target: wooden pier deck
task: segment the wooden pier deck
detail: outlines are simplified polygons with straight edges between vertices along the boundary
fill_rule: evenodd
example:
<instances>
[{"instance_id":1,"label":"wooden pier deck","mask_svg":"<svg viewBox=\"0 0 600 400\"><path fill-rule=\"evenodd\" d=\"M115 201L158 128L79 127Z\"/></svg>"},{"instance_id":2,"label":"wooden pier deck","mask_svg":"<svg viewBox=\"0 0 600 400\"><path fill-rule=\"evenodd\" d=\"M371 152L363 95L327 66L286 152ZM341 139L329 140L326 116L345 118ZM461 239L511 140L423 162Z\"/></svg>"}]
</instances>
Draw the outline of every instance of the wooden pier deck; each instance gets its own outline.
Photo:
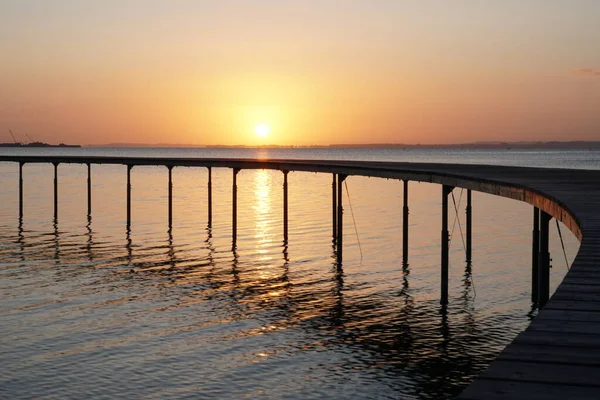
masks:
<instances>
[{"instance_id":1,"label":"wooden pier deck","mask_svg":"<svg viewBox=\"0 0 600 400\"><path fill-rule=\"evenodd\" d=\"M249 169L272 169L286 171L302 171L379 177L436 183L499 195L529 203L563 222L581 241L580 249L569 271L548 302L524 332L518 335L474 382L464 390L458 399L600 399L600 171L468 165L351 161L158 158L11 156L0 156L0 161L27 163L55 163L152 165ZM524 237L523 241L531 241L531 237Z\"/></svg>"}]
</instances>

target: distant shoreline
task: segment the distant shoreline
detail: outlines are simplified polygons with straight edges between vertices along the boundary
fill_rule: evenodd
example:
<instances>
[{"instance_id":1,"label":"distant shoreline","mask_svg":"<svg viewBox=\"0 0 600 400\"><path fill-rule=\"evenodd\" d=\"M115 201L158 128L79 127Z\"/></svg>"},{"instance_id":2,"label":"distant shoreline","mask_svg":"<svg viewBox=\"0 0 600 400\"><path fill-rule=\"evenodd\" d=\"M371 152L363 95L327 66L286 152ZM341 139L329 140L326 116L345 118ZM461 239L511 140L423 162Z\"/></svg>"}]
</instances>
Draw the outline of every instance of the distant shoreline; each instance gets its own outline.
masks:
<instances>
[{"instance_id":1,"label":"distant shoreline","mask_svg":"<svg viewBox=\"0 0 600 400\"><path fill-rule=\"evenodd\" d=\"M159 143L155 144L131 143L112 143L93 145L66 144L62 143L57 145L40 142L26 143L0 143L0 148L99 148L190 148L213 149L255 149L259 148L266 149L487 149L508 150L529 149L566 150L570 149L587 150L600 150L600 141L571 141L565 142L549 141L547 142L481 142L450 144L413 144L391 143L345 144L317 145L276 145L272 144L266 145L204 145Z\"/></svg>"},{"instance_id":2,"label":"distant shoreline","mask_svg":"<svg viewBox=\"0 0 600 400\"><path fill-rule=\"evenodd\" d=\"M549 141L547 142L482 142L451 144L414 144L382 143L360 144L304 145L230 145L204 145L168 144L164 143L156 144L124 143L112 143L97 145L85 145L82 147L99 148L205 148L209 149L230 148L248 148L253 149L257 148L290 149L508 149L578 149L585 150L596 149L600 150L600 141L571 141L565 142Z\"/></svg>"},{"instance_id":3,"label":"distant shoreline","mask_svg":"<svg viewBox=\"0 0 600 400\"><path fill-rule=\"evenodd\" d=\"M31 143L0 143L0 147L16 147L20 148L21 147L34 148L57 147L79 148L83 146L79 145L69 145L62 143L55 145L45 143L41 142L35 142Z\"/></svg>"}]
</instances>

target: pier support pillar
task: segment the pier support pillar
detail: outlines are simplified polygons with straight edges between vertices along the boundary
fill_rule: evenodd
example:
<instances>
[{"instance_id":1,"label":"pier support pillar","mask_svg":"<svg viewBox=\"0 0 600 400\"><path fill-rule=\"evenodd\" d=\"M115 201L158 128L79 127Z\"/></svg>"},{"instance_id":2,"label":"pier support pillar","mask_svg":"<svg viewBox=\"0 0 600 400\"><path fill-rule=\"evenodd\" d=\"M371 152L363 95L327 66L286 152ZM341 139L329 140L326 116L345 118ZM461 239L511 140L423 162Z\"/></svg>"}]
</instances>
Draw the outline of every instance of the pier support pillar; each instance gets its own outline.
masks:
<instances>
[{"instance_id":1,"label":"pier support pillar","mask_svg":"<svg viewBox=\"0 0 600 400\"><path fill-rule=\"evenodd\" d=\"M335 246L337 243L337 174L332 174L333 179L332 180L332 239Z\"/></svg>"},{"instance_id":2,"label":"pier support pillar","mask_svg":"<svg viewBox=\"0 0 600 400\"><path fill-rule=\"evenodd\" d=\"M540 212L539 254L538 275L538 306L541 310L549 299L550 271L549 273L550 265L549 242L549 222L552 218L549 214L542 210Z\"/></svg>"},{"instance_id":3,"label":"pier support pillar","mask_svg":"<svg viewBox=\"0 0 600 400\"><path fill-rule=\"evenodd\" d=\"M408 195L408 185L409 181L404 179L403 184L403 248L402 259L404 269L408 266L408 230L409 218Z\"/></svg>"},{"instance_id":4,"label":"pier support pillar","mask_svg":"<svg viewBox=\"0 0 600 400\"><path fill-rule=\"evenodd\" d=\"M58 167L59 163L55 162L53 163L54 169L54 220L56 221L58 217Z\"/></svg>"},{"instance_id":5,"label":"pier support pillar","mask_svg":"<svg viewBox=\"0 0 600 400\"><path fill-rule=\"evenodd\" d=\"M534 303L538 303L538 297L539 275L538 277L540 251L539 247L540 243L540 211L537 207L533 207L533 219L532 242L532 262L531 285L531 301Z\"/></svg>"},{"instance_id":6,"label":"pier support pillar","mask_svg":"<svg viewBox=\"0 0 600 400\"><path fill-rule=\"evenodd\" d=\"M23 175L23 169L24 163L20 161L19 166L19 219L22 220L24 212L23 211L23 203L24 199L23 190L24 186Z\"/></svg>"},{"instance_id":7,"label":"pier support pillar","mask_svg":"<svg viewBox=\"0 0 600 400\"><path fill-rule=\"evenodd\" d=\"M87 162L87 203L88 207L87 212L88 217L91 216L92 204L92 197L91 190L92 192L91 173L91 164Z\"/></svg>"},{"instance_id":8,"label":"pier support pillar","mask_svg":"<svg viewBox=\"0 0 600 400\"><path fill-rule=\"evenodd\" d=\"M336 220L337 224L336 237L336 253L338 266L341 266L343 257L343 190L342 185L347 176L348 175L338 174L337 179L337 216Z\"/></svg>"},{"instance_id":9,"label":"pier support pillar","mask_svg":"<svg viewBox=\"0 0 600 400\"><path fill-rule=\"evenodd\" d=\"M212 168L207 166L208 170L208 221L208 227L212 229Z\"/></svg>"},{"instance_id":10,"label":"pier support pillar","mask_svg":"<svg viewBox=\"0 0 600 400\"><path fill-rule=\"evenodd\" d=\"M288 175L289 171L283 171L284 176L283 189L283 226L284 230L283 234L284 238L284 243L287 244L288 240Z\"/></svg>"},{"instance_id":11,"label":"pier support pillar","mask_svg":"<svg viewBox=\"0 0 600 400\"><path fill-rule=\"evenodd\" d=\"M466 262L471 265L472 259L472 192L469 188L467 191L467 203L465 211L466 213Z\"/></svg>"},{"instance_id":12,"label":"pier support pillar","mask_svg":"<svg viewBox=\"0 0 600 400\"><path fill-rule=\"evenodd\" d=\"M442 190L442 219L441 242L441 293L440 304L444 305L448 304L448 287L449 265L449 242L448 219L448 195L452 192L453 188L452 186L443 185Z\"/></svg>"},{"instance_id":13,"label":"pier support pillar","mask_svg":"<svg viewBox=\"0 0 600 400\"><path fill-rule=\"evenodd\" d=\"M241 169L235 168L233 170L232 197L232 236L233 246L235 249L237 238L237 175Z\"/></svg>"},{"instance_id":14,"label":"pier support pillar","mask_svg":"<svg viewBox=\"0 0 600 400\"><path fill-rule=\"evenodd\" d=\"M132 189L131 180L131 169L134 167L131 165L127 165L127 186L126 188L127 194L126 198L127 202L127 229L129 229L131 225L131 187Z\"/></svg>"},{"instance_id":15,"label":"pier support pillar","mask_svg":"<svg viewBox=\"0 0 600 400\"><path fill-rule=\"evenodd\" d=\"M173 202L172 197L173 187L172 176L172 172L173 166L167 166L168 170L168 226L170 230L172 227L172 214L173 206L172 208Z\"/></svg>"}]
</instances>

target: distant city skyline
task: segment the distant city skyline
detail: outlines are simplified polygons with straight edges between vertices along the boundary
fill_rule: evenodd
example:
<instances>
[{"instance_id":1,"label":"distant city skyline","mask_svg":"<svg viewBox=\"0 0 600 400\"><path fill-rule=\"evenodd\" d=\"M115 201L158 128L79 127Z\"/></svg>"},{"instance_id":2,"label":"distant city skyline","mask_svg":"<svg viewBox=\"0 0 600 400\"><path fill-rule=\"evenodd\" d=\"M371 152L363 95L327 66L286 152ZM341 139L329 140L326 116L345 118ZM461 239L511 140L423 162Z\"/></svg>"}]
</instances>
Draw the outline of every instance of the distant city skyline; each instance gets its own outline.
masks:
<instances>
[{"instance_id":1,"label":"distant city skyline","mask_svg":"<svg viewBox=\"0 0 600 400\"><path fill-rule=\"evenodd\" d=\"M24 142L28 134L33 141L89 145L112 143L181 143L193 145L313 145L379 143L436 144L487 141L600 141L600 2L592 0L561 1L544 0L488 2L480 1L324 1L313 2L262 0L253 1L129 0L84 1L66 0L4 0L0 6L0 142L10 142L9 128Z\"/></svg>"}]
</instances>

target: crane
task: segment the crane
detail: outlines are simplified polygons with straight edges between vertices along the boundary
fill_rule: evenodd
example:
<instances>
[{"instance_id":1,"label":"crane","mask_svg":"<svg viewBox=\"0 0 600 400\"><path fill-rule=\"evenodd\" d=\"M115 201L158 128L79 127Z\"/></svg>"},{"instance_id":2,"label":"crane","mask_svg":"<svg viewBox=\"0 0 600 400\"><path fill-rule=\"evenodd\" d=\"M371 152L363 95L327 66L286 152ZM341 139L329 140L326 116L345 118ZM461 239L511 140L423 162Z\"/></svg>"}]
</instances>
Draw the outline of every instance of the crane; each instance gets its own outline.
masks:
<instances>
[{"instance_id":1,"label":"crane","mask_svg":"<svg viewBox=\"0 0 600 400\"><path fill-rule=\"evenodd\" d=\"M29 143L32 143L33 141L33 140L26 132L25 135L29 140Z\"/></svg>"},{"instance_id":2,"label":"crane","mask_svg":"<svg viewBox=\"0 0 600 400\"><path fill-rule=\"evenodd\" d=\"M9 131L9 132L15 144L19 144L18 143L14 135L11 130L10 128Z\"/></svg>"}]
</instances>

